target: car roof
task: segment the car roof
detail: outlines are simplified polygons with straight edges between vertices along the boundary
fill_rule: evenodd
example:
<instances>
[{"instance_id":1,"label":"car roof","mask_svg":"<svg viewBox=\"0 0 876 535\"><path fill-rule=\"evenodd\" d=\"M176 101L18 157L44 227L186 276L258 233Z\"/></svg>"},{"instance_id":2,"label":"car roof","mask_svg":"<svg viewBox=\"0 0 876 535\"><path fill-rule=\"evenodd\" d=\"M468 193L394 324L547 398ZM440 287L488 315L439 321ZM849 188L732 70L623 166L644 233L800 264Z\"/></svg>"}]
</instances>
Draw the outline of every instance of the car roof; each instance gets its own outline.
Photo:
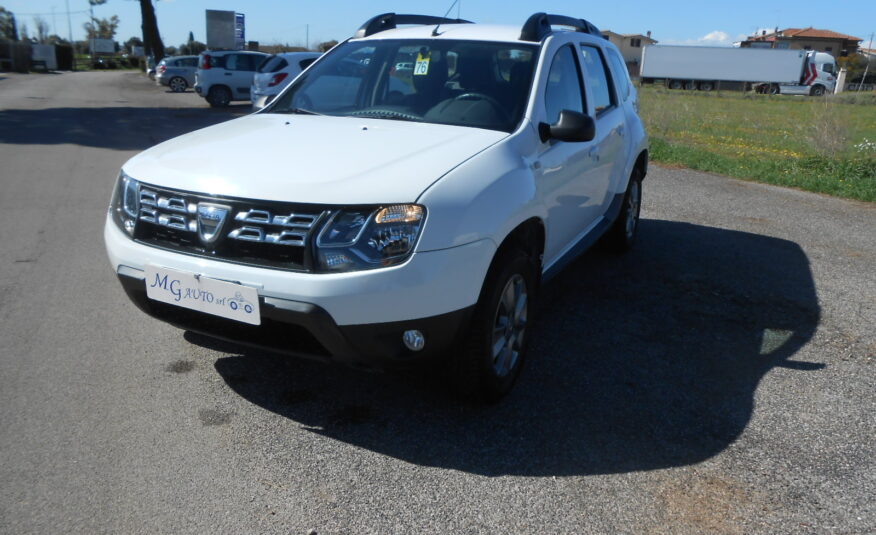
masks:
<instances>
[{"instance_id":1,"label":"car roof","mask_svg":"<svg viewBox=\"0 0 876 535\"><path fill-rule=\"evenodd\" d=\"M318 56L322 55L322 52L304 51L298 51L296 52L285 52L276 54L276 56L287 58L293 58L301 56Z\"/></svg>"},{"instance_id":2,"label":"car roof","mask_svg":"<svg viewBox=\"0 0 876 535\"><path fill-rule=\"evenodd\" d=\"M439 35L432 36L435 25L421 25L404 27L381 31L367 37L352 39L357 41L362 40L407 39L448 39L511 42L524 42L519 39L521 32L520 27L482 24L442 24L439 29Z\"/></svg>"},{"instance_id":3,"label":"car roof","mask_svg":"<svg viewBox=\"0 0 876 535\"><path fill-rule=\"evenodd\" d=\"M262 52L256 51L234 50L206 50L200 53L202 55L206 54L211 55L216 55L232 53L240 54L255 55L261 55L266 56L270 54Z\"/></svg>"},{"instance_id":4,"label":"car roof","mask_svg":"<svg viewBox=\"0 0 876 535\"><path fill-rule=\"evenodd\" d=\"M441 24L439 30L439 35L433 36L435 25L425 25L409 26L381 31L367 37L350 39L355 41L396 39L444 39L517 43L532 45L536 45L540 43L521 39L521 26L478 24ZM561 29L552 31L553 35L573 34L586 39L595 39L594 35Z\"/></svg>"}]
</instances>

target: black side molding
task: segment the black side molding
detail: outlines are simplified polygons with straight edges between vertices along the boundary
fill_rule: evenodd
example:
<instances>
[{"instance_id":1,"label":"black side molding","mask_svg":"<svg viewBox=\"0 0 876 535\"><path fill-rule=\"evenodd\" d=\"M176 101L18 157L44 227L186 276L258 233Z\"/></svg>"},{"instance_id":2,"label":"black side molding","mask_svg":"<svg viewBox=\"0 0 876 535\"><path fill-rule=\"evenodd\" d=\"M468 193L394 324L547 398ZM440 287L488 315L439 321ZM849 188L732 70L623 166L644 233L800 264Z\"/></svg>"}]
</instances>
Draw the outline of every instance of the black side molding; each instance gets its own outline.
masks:
<instances>
[{"instance_id":1,"label":"black side molding","mask_svg":"<svg viewBox=\"0 0 876 535\"><path fill-rule=\"evenodd\" d=\"M572 28L576 31L602 37L602 35L598 28L588 21L560 15L548 14L542 12L533 14L524 25L520 36L520 40L534 42L539 42L552 33L551 26L555 25L560 26L566 26Z\"/></svg>"},{"instance_id":2,"label":"black side molding","mask_svg":"<svg viewBox=\"0 0 876 535\"><path fill-rule=\"evenodd\" d=\"M365 22L357 31L354 35L354 38L360 38L367 37L386 30L395 29L398 25L471 24L471 21L460 19L452 19L441 17L425 15L386 13L376 16Z\"/></svg>"}]
</instances>

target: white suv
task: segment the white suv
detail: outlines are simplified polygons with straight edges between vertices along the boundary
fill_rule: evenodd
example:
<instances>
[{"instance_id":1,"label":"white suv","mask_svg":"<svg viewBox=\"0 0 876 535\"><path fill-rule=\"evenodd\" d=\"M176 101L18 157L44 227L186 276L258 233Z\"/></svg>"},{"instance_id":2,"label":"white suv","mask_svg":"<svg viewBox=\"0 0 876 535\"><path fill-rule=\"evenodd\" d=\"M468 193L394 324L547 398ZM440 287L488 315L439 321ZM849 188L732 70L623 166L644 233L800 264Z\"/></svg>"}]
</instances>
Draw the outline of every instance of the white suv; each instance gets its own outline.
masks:
<instances>
[{"instance_id":1,"label":"white suv","mask_svg":"<svg viewBox=\"0 0 876 535\"><path fill-rule=\"evenodd\" d=\"M250 100L250 90L254 75L262 63L269 55L264 53L251 51L220 51L208 50L200 54L195 79L194 88L197 94L205 98L212 107L223 107L229 105L232 100Z\"/></svg>"},{"instance_id":2,"label":"white suv","mask_svg":"<svg viewBox=\"0 0 876 535\"><path fill-rule=\"evenodd\" d=\"M647 137L637 113L637 95L618 50L585 20L538 13L521 28L486 26L428 16L386 14L371 19L352 37L322 57L261 112L181 136L139 154L123 165L106 221L105 238L111 264L130 298L147 313L183 328L281 352L368 367L408 366L421 361L443 360L461 392L495 400L510 390L525 358L538 285L598 240L619 252L631 246L636 235L643 178L647 171Z\"/></svg>"}]
</instances>

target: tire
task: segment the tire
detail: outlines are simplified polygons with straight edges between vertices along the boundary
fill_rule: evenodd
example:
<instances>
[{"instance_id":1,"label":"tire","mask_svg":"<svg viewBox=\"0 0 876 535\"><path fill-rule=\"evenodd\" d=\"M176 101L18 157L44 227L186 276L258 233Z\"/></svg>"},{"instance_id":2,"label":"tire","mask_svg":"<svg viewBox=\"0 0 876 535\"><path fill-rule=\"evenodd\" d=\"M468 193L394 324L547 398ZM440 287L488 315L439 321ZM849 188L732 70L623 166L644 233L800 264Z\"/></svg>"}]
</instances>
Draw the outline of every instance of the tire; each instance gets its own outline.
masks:
<instances>
[{"instance_id":1,"label":"tire","mask_svg":"<svg viewBox=\"0 0 876 535\"><path fill-rule=\"evenodd\" d=\"M214 86L210 88L207 97L208 103L213 107L226 107L229 105L232 96L230 90L224 86Z\"/></svg>"},{"instance_id":2,"label":"tire","mask_svg":"<svg viewBox=\"0 0 876 535\"><path fill-rule=\"evenodd\" d=\"M780 90L779 86L775 84L771 84L767 90L768 94L772 95L776 95L780 94Z\"/></svg>"},{"instance_id":3,"label":"tire","mask_svg":"<svg viewBox=\"0 0 876 535\"><path fill-rule=\"evenodd\" d=\"M616 253L624 253L631 248L635 240L638 230L642 196L642 178L641 173L637 168L631 176L628 187L623 199L620 213L610 229L603 237L601 241L603 248Z\"/></svg>"},{"instance_id":4,"label":"tire","mask_svg":"<svg viewBox=\"0 0 876 535\"><path fill-rule=\"evenodd\" d=\"M811 88L810 93L811 96L819 97L824 96L825 92L825 87L820 85L816 85Z\"/></svg>"},{"instance_id":5,"label":"tire","mask_svg":"<svg viewBox=\"0 0 876 535\"><path fill-rule=\"evenodd\" d=\"M707 92L712 91L715 85L711 82L701 82L699 85L699 90Z\"/></svg>"},{"instance_id":6,"label":"tire","mask_svg":"<svg viewBox=\"0 0 876 535\"><path fill-rule=\"evenodd\" d=\"M184 92L188 88L188 84L186 80L181 77L177 76L172 78L171 78L168 84L169 87L172 92L179 93Z\"/></svg>"},{"instance_id":7,"label":"tire","mask_svg":"<svg viewBox=\"0 0 876 535\"><path fill-rule=\"evenodd\" d=\"M692 81L686 81L684 84L684 89L687 90L694 90L698 87L697 86L696 82Z\"/></svg>"},{"instance_id":8,"label":"tire","mask_svg":"<svg viewBox=\"0 0 876 535\"><path fill-rule=\"evenodd\" d=\"M668 85L668 88L671 89L675 90L682 89L683 85L683 83L679 80L671 80Z\"/></svg>"},{"instance_id":9,"label":"tire","mask_svg":"<svg viewBox=\"0 0 876 535\"><path fill-rule=\"evenodd\" d=\"M500 251L487 276L467 332L464 336L452 362L452 382L457 395L469 401L496 402L507 394L513 387L520 373L527 353L539 277L537 264L528 253L516 248Z\"/></svg>"}]
</instances>

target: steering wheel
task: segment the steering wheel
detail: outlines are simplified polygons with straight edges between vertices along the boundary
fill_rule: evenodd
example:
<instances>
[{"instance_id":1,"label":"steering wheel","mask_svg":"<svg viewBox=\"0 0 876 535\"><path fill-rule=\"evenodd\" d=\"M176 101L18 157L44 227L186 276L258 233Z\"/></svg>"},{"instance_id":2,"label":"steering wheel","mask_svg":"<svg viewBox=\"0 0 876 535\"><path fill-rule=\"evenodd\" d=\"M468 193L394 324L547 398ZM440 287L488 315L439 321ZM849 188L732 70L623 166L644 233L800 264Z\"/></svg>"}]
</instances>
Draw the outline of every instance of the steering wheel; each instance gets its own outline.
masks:
<instances>
[{"instance_id":1,"label":"steering wheel","mask_svg":"<svg viewBox=\"0 0 876 535\"><path fill-rule=\"evenodd\" d=\"M468 92L454 97L453 101L476 100L483 100L489 103L503 115L507 121L509 118L508 114L503 105L494 98L485 94L477 92Z\"/></svg>"}]
</instances>

